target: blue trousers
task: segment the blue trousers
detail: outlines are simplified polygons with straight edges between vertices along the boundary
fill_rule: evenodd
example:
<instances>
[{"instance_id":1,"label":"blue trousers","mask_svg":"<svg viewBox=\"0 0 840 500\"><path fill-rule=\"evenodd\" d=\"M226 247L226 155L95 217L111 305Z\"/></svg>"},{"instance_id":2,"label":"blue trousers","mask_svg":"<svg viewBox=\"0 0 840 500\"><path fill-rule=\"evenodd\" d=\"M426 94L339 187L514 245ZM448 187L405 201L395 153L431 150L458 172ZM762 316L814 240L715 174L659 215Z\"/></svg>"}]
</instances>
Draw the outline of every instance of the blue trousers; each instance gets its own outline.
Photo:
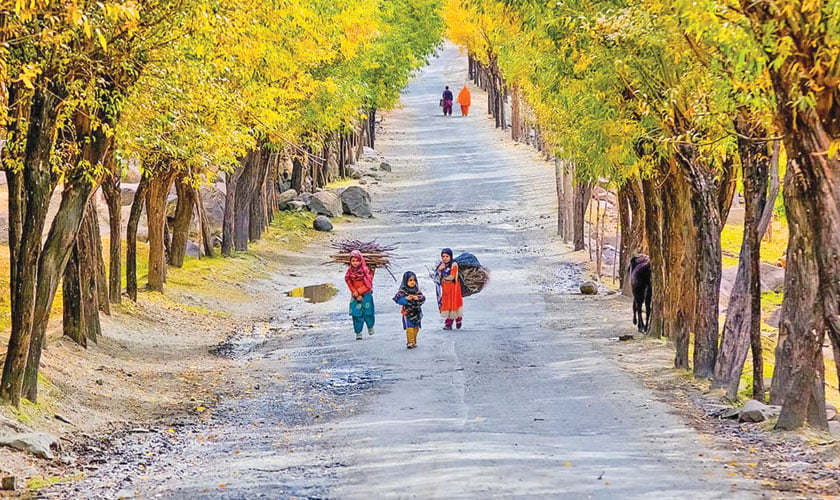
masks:
<instances>
[{"instance_id":1,"label":"blue trousers","mask_svg":"<svg viewBox=\"0 0 840 500\"><path fill-rule=\"evenodd\" d=\"M375 311L373 301L372 292L363 295L361 303L352 298L349 305L349 312L353 319L354 329L357 334L362 332L366 323L368 330L374 327L375 321Z\"/></svg>"},{"instance_id":2,"label":"blue trousers","mask_svg":"<svg viewBox=\"0 0 840 500\"><path fill-rule=\"evenodd\" d=\"M369 331L374 328L375 320L375 315L369 315L367 316L363 316L353 317L353 321L354 329L355 333L362 333L364 325L366 324Z\"/></svg>"}]
</instances>

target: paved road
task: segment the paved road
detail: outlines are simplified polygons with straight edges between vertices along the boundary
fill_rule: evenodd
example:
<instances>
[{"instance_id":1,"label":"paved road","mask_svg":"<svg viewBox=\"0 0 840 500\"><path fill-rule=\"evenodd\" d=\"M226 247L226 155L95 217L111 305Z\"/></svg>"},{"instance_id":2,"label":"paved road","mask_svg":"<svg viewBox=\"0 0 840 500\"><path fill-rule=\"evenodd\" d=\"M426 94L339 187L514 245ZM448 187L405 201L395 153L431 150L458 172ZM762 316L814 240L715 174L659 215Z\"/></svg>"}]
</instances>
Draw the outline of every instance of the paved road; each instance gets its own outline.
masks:
<instances>
[{"instance_id":1,"label":"paved road","mask_svg":"<svg viewBox=\"0 0 840 500\"><path fill-rule=\"evenodd\" d=\"M614 315L616 298L589 298L563 293L562 281L574 280L575 267L556 261L566 250L549 238L553 228L553 169L523 146L512 146L488 121L481 106L483 95L474 92L474 114L468 118L439 116L438 96L445 83L459 89L465 80L466 60L448 45L407 89L400 109L386 115L378 148L395 169L377 190L375 220L344 224L336 236L401 242L396 272L415 270L427 295L435 296L424 267L434 263L442 246L474 252L493 272L493 282L482 294L466 300L465 329L445 333L430 300L416 350L406 351L397 308L390 300L397 287L385 273L376 275L377 335L355 342L345 308L350 295L342 288L337 298L321 304L305 304L290 328L288 316L301 307L279 309L269 342L247 356L259 383L250 397L220 404L206 428L194 429L182 438L184 447L147 466L148 481L120 482L121 492L168 498L484 498L751 498L761 495L753 484L727 474L719 450L709 449L693 430L594 347L591 332L607 337L630 327L628 318ZM320 266L326 251L317 249L299 283L342 282L339 269Z\"/></svg>"}]
</instances>

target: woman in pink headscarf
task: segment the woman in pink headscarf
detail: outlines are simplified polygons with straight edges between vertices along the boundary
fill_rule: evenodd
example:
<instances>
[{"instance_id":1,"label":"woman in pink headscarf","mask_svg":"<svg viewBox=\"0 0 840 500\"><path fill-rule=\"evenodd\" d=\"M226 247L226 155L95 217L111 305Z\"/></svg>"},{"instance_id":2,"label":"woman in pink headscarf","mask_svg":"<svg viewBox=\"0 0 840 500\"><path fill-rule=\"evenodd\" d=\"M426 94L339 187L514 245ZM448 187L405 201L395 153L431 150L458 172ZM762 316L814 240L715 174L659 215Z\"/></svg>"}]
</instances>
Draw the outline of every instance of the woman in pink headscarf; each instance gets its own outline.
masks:
<instances>
[{"instance_id":1,"label":"woman in pink headscarf","mask_svg":"<svg viewBox=\"0 0 840 500\"><path fill-rule=\"evenodd\" d=\"M345 275L345 279L352 296L349 307L350 314L353 319L356 340L363 340L362 331L366 324L369 336L374 334L375 314L372 292L374 271L367 266L364 256L358 251L351 251L350 256L350 265Z\"/></svg>"}]
</instances>

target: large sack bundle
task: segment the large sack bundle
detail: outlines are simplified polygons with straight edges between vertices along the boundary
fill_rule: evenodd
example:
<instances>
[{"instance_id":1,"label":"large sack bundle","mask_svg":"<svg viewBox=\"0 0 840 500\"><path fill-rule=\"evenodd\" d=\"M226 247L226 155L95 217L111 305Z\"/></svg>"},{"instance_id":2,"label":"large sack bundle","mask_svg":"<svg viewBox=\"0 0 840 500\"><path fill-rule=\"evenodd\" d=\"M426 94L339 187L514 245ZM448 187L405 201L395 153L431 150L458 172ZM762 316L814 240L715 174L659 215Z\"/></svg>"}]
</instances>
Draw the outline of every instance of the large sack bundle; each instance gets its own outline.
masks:
<instances>
[{"instance_id":1,"label":"large sack bundle","mask_svg":"<svg viewBox=\"0 0 840 500\"><path fill-rule=\"evenodd\" d=\"M453 259L458 265L458 272L463 296L466 297L479 293L488 284L490 277L489 269L481 265L478 259L473 254L464 252Z\"/></svg>"}]
</instances>

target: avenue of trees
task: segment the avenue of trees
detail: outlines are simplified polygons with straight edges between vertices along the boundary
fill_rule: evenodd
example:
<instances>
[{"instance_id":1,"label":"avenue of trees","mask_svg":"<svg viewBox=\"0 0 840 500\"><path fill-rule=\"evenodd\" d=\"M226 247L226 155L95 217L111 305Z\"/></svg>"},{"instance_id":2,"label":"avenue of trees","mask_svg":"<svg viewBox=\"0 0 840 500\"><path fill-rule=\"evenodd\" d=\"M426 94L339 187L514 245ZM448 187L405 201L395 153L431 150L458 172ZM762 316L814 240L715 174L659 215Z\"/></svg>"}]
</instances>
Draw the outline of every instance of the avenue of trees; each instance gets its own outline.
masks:
<instances>
[{"instance_id":1,"label":"avenue of trees","mask_svg":"<svg viewBox=\"0 0 840 500\"><path fill-rule=\"evenodd\" d=\"M506 102L510 102L511 135L556 158L559 233L582 250L584 215L593 185L604 178L619 191L622 279L628 258L639 251L650 255L653 265L653 309L649 334L671 338L676 349L675 367L689 370L735 397L746 357L752 351L755 399L764 400L760 327L759 249L778 191L782 167L784 206L790 229L784 294L770 401L783 406L776 428L793 429L806 424L826 430L824 341L832 342L835 363L840 363L840 82L840 0L565 0L559 3L530 0L446 0L444 13L449 38L468 50L470 77L488 92L488 110L500 127L506 127ZM744 236L737 275L724 324L720 326L721 234L738 182L742 183L745 203Z\"/></svg>"},{"instance_id":2,"label":"avenue of trees","mask_svg":"<svg viewBox=\"0 0 840 500\"><path fill-rule=\"evenodd\" d=\"M375 112L395 105L402 87L438 45L443 27L438 0L3 0L0 9L0 94L6 103L0 122L5 143L2 166L9 188L9 222L11 330L0 387L0 398L18 406L22 398L36 402L39 364L55 294L62 283L64 333L82 345L99 335L99 314L123 298L121 276L125 265L127 296L137 300L137 228L145 207L149 233L148 290L163 291L167 266L182 266L192 216L204 217L199 187L223 179L227 184L221 253L227 256L260 237L276 211L281 180L300 191L319 187L344 175L364 144L373 146ZM134 196L126 234L121 235L120 183L129 162L139 162L142 177ZM109 267L106 271L93 196L101 188L108 205L110 226ZM173 190L178 194L175 215L167 222L166 199ZM216 252L206 224L202 224L204 254ZM48 218L50 199L61 194L56 216ZM292 164L290 179L280 179L282 164ZM125 237L126 259L120 255Z\"/></svg>"}]
</instances>

